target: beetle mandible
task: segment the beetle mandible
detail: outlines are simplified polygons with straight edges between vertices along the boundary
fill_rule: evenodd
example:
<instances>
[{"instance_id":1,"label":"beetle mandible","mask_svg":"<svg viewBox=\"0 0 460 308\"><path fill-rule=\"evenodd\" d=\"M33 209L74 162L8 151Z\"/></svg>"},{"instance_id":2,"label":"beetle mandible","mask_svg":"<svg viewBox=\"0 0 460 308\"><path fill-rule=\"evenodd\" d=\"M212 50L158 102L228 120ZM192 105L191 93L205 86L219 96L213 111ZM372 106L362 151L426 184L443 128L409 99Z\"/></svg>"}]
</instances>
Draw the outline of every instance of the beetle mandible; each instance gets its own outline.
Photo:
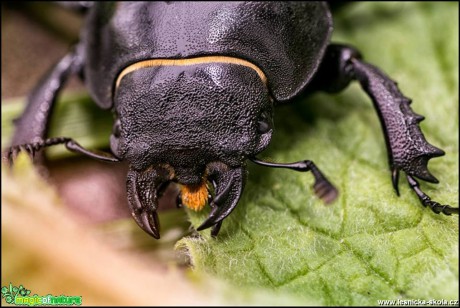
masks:
<instances>
[{"instance_id":1,"label":"beetle mandible","mask_svg":"<svg viewBox=\"0 0 460 308\"><path fill-rule=\"evenodd\" d=\"M168 183L175 182L181 187L178 202L198 211L208 203L212 211L198 230L210 228L213 236L217 235L224 220L236 206L244 189L247 160L264 166L313 172L315 193L327 204L337 197L337 190L311 160L285 164L259 160L256 156L268 146L273 130L274 106L290 101L301 94L314 91L339 92L356 79L373 101L383 128L388 154L393 186L398 195L399 172L403 170L410 186L422 203L436 213L458 214L458 209L431 200L420 188L416 178L433 183L439 182L427 169L428 159L444 155L443 151L428 143L417 124L424 118L412 111L409 99L402 94L394 81L378 68L364 61L358 50L352 46L330 43L333 24L328 4L324 2L99 2L89 5L80 42L56 64L29 96L26 109L16 123L13 145L7 153L10 160L21 150L40 155L44 147L63 143L70 150L101 160L114 162L127 161L130 167L127 176L128 203L133 217L140 227L155 238L160 238L157 210L158 198ZM46 138L51 112L57 95L72 74L79 74L96 104L103 109L110 109L115 117L110 142L111 153L101 154L87 150L70 138Z\"/></svg>"}]
</instances>

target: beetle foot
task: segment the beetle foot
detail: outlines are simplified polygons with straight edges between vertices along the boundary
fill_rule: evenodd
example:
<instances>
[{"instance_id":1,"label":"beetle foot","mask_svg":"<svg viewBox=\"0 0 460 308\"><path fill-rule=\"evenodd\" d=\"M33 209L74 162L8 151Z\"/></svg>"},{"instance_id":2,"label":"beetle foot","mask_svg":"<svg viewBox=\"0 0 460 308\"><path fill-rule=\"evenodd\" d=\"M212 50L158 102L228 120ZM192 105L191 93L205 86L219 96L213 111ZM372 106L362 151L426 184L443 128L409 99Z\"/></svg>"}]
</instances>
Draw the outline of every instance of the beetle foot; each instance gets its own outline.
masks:
<instances>
[{"instance_id":1,"label":"beetle foot","mask_svg":"<svg viewBox=\"0 0 460 308\"><path fill-rule=\"evenodd\" d=\"M19 153L24 150L22 147L23 146L15 146L11 147L4 152L2 156L2 162L6 163L11 167L13 164Z\"/></svg>"},{"instance_id":2,"label":"beetle foot","mask_svg":"<svg viewBox=\"0 0 460 308\"><path fill-rule=\"evenodd\" d=\"M60 144L64 144L68 150L78 153L83 154L89 157L103 161L114 162L119 162L119 159L110 153L98 152L94 152L86 149L80 145L75 141L71 138L65 137L55 137L49 138L36 142L14 145L9 148L1 159L8 162L11 167L18 154L22 151L28 153L35 163L39 164L43 163L44 159L43 152L39 152L44 148Z\"/></svg>"},{"instance_id":3,"label":"beetle foot","mask_svg":"<svg viewBox=\"0 0 460 308\"><path fill-rule=\"evenodd\" d=\"M407 180L411 188L417 195L421 202L423 206L428 207L435 213L438 214L442 213L443 214L448 215L455 214L459 215L459 208L455 208L448 205L443 205L435 201L434 201L420 189L419 184L412 176L408 175L407 176Z\"/></svg>"},{"instance_id":4,"label":"beetle foot","mask_svg":"<svg viewBox=\"0 0 460 308\"><path fill-rule=\"evenodd\" d=\"M42 147L42 142L34 142L36 143L31 143L23 144L12 146L5 151L4 152L2 156L2 161L7 163L10 166L14 165L13 164L20 152L25 152L33 160L35 159L35 155Z\"/></svg>"}]
</instances>

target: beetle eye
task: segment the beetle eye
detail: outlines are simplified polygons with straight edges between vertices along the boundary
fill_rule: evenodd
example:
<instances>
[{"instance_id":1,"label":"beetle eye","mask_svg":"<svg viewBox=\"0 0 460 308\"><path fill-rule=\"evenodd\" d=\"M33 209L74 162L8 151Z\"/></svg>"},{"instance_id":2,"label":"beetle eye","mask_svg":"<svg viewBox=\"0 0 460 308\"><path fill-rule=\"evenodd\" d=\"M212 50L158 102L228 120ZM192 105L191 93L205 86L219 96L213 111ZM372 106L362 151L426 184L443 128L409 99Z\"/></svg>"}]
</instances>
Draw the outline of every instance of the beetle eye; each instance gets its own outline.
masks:
<instances>
[{"instance_id":1,"label":"beetle eye","mask_svg":"<svg viewBox=\"0 0 460 308\"><path fill-rule=\"evenodd\" d=\"M113 126L112 133L114 137L119 138L120 136L120 121L121 120L117 119L114 124Z\"/></svg>"},{"instance_id":2,"label":"beetle eye","mask_svg":"<svg viewBox=\"0 0 460 308\"><path fill-rule=\"evenodd\" d=\"M263 112L260 116L260 118L258 122L257 131L262 134L269 132L271 129L270 120L266 112Z\"/></svg>"}]
</instances>

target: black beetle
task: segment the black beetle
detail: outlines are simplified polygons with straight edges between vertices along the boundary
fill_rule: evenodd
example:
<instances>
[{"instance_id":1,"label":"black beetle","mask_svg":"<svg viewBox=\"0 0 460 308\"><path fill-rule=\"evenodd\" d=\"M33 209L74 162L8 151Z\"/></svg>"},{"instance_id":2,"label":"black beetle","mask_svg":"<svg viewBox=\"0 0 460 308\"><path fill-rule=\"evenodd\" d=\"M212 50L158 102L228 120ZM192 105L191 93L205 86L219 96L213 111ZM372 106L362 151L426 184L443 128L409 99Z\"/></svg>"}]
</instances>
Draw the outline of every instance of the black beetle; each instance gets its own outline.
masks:
<instances>
[{"instance_id":1,"label":"black beetle","mask_svg":"<svg viewBox=\"0 0 460 308\"><path fill-rule=\"evenodd\" d=\"M287 168L299 171L313 171L315 193L327 203L336 199L337 191L311 160L287 164L267 162L255 158L269 144L273 130L273 110L275 105L287 102L303 93L315 91L339 92L356 79L373 101L384 131L394 189L398 192L399 171L404 171L411 187L423 204L437 213L458 214L458 209L432 201L420 188L415 178L434 183L439 182L427 169L427 160L445 153L426 141L417 124L424 118L411 110L410 101L399 90L395 82L376 67L363 61L359 52L351 46L330 43L333 19L326 2L100 2L89 5L80 42L54 66L30 95L26 109L16 123L17 127L8 156L10 161L21 149L33 154L45 147L64 143L68 149L102 160L114 162L127 161L131 165L127 177L128 202L133 216L140 227L155 238L159 238L157 200L168 183L174 181L182 188L177 202L197 210L208 204L212 208L209 217L197 230L212 227L211 235L216 236L223 221L236 206L244 188L247 159L264 166ZM70 138L46 138L47 128L56 96L71 74L80 74L93 99L101 108L113 110L115 117L110 143L112 153L99 154L85 149Z\"/></svg>"}]
</instances>

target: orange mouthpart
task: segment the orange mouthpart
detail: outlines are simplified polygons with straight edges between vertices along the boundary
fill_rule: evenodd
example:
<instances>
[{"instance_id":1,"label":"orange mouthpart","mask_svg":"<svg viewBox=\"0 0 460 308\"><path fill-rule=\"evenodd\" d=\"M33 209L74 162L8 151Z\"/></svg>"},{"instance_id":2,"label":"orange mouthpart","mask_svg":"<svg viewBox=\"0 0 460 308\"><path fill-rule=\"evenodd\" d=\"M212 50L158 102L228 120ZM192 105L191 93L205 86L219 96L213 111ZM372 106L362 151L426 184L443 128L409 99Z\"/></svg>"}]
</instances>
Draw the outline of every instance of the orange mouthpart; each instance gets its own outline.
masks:
<instances>
[{"instance_id":1,"label":"orange mouthpart","mask_svg":"<svg viewBox=\"0 0 460 308\"><path fill-rule=\"evenodd\" d=\"M183 205L195 211L199 211L203 209L206 204L208 200L208 191L205 179L201 184L195 185L180 185L181 193L181 197Z\"/></svg>"}]
</instances>

